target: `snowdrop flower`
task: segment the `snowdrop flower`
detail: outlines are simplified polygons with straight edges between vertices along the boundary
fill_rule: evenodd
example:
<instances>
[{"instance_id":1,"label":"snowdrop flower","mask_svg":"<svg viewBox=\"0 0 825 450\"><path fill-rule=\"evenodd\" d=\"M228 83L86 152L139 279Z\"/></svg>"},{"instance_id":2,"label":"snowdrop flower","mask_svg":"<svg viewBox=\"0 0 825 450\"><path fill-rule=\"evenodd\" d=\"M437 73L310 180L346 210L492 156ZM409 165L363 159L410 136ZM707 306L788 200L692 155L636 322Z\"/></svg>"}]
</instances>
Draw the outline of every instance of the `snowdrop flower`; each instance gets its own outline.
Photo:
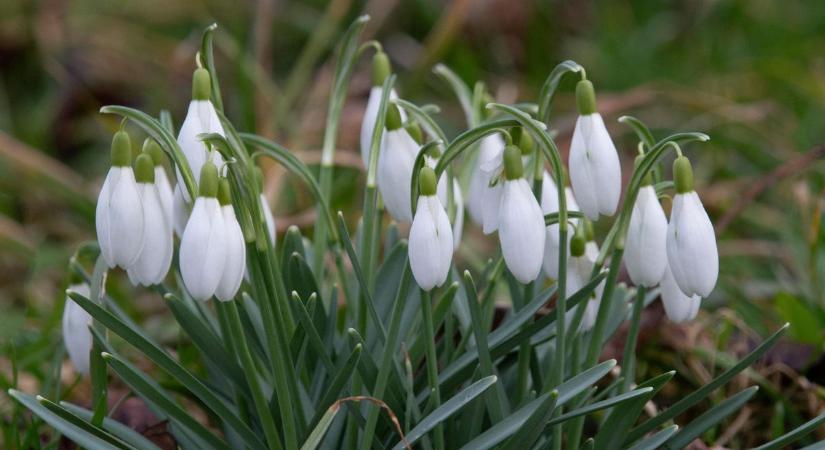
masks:
<instances>
[{"instance_id":1,"label":"snowdrop flower","mask_svg":"<svg viewBox=\"0 0 825 450\"><path fill-rule=\"evenodd\" d=\"M676 283L672 271L666 265L665 273L660 285L661 292L660 293L665 312L670 321L676 323L680 323L692 320L696 317L701 304L701 297L697 295L689 296L685 295Z\"/></svg>"},{"instance_id":2,"label":"snowdrop flower","mask_svg":"<svg viewBox=\"0 0 825 450\"><path fill-rule=\"evenodd\" d=\"M211 160L217 167L223 167L223 160L219 152L210 152L205 143L198 138L198 134L209 133L216 133L224 136L224 131L213 104L210 100L211 94L211 79L208 71L203 68L199 68L194 71L193 78L192 99L189 105L188 111L180 130L177 141L185 156L196 182L199 183L201 168L207 160ZM191 203L189 194L184 188L181 192L185 201ZM183 178L178 170L178 185L183 185Z\"/></svg>"},{"instance_id":3,"label":"snowdrop flower","mask_svg":"<svg viewBox=\"0 0 825 450\"><path fill-rule=\"evenodd\" d=\"M421 169L419 179L420 193L415 214L410 231L409 240L409 252L410 266L414 277L418 285L423 289L427 291L443 284L448 277L453 250L453 233L445 210L436 194L436 178L435 173L429 166Z\"/></svg>"},{"instance_id":4,"label":"snowdrop flower","mask_svg":"<svg viewBox=\"0 0 825 450\"><path fill-rule=\"evenodd\" d=\"M568 263L566 290L569 296L580 290L590 281L595 259L592 249L595 248L595 253L598 254L598 248L595 242L587 241L584 223L576 228L576 232L570 242L570 256ZM581 331L588 331L594 326L597 317L604 285L603 280L594 290L586 304L580 327ZM575 314L576 308L569 311L565 318L569 323ZM592 243L591 249L586 248Z\"/></svg>"},{"instance_id":5,"label":"snowdrop flower","mask_svg":"<svg viewBox=\"0 0 825 450\"><path fill-rule=\"evenodd\" d=\"M372 79L372 87L369 94L367 105L362 121L360 139L361 156L365 167L368 167L370 157L372 138L380 106L380 101L383 94L383 84L385 80L389 75L391 71L389 59L384 52L378 51L373 58ZM398 97L394 89L392 89L389 96L391 100L397 99ZM405 115L403 111L399 111L402 122L405 118Z\"/></svg>"},{"instance_id":6,"label":"snowdrop flower","mask_svg":"<svg viewBox=\"0 0 825 450\"><path fill-rule=\"evenodd\" d=\"M659 283L663 277L667 263L666 238L668 225L666 217L657 197L655 189L651 184L651 180L649 176L643 180L633 207L627 233L624 258L630 279L638 286L652 287Z\"/></svg>"},{"instance_id":7,"label":"snowdrop flower","mask_svg":"<svg viewBox=\"0 0 825 450\"><path fill-rule=\"evenodd\" d=\"M667 230L667 260L676 283L685 295L706 297L713 291L718 275L718 254L714 229L701 201L693 188L693 177L691 164L687 158L680 155L674 162L673 168L676 193Z\"/></svg>"},{"instance_id":8,"label":"snowdrop flower","mask_svg":"<svg viewBox=\"0 0 825 450\"><path fill-rule=\"evenodd\" d=\"M193 298L204 301L209 299L216 291L222 278L227 257L226 233L223 215L217 198L218 184L217 169L213 163L207 162L201 168L199 193L181 239L179 260L182 279L187 290Z\"/></svg>"},{"instance_id":9,"label":"snowdrop flower","mask_svg":"<svg viewBox=\"0 0 825 450\"><path fill-rule=\"evenodd\" d=\"M497 186L489 186L493 176L493 168L500 167L505 143L499 132L485 137L479 143L479 153L471 177L469 186L467 207L471 218L477 225L484 226L485 208L488 190L501 189ZM488 213L493 219L497 218L498 202L494 201L490 205L493 209ZM499 198L495 194L490 199ZM494 227L490 232L495 231ZM489 227L493 227L492 222Z\"/></svg>"},{"instance_id":10,"label":"snowdrop flower","mask_svg":"<svg viewBox=\"0 0 825 450\"><path fill-rule=\"evenodd\" d=\"M102 256L110 268L118 266L127 269L132 266L140 254L144 239L144 217L139 193L133 170L130 164L131 158L131 143L127 133L122 130L114 134L111 151L112 164L101 190L96 208L96 230Z\"/></svg>"},{"instance_id":11,"label":"snowdrop flower","mask_svg":"<svg viewBox=\"0 0 825 450\"><path fill-rule=\"evenodd\" d=\"M77 372L84 375L89 373L90 361L90 354L92 347L92 336L89 327L92 322L92 317L82 308L67 295L65 302L62 320L62 332L64 345L71 361L74 367ZM86 283L69 285L68 290L76 292L88 298L90 295L90 288Z\"/></svg>"},{"instance_id":12,"label":"snowdrop flower","mask_svg":"<svg viewBox=\"0 0 825 450\"><path fill-rule=\"evenodd\" d=\"M506 265L515 278L522 283L528 283L536 279L541 272L545 237L544 216L527 181L523 177L523 167L520 148L511 145L506 147L504 154L504 162L505 166L498 220L499 236L503 255Z\"/></svg>"},{"instance_id":13,"label":"snowdrop flower","mask_svg":"<svg viewBox=\"0 0 825 450\"><path fill-rule=\"evenodd\" d=\"M172 226L164 208L157 182L156 183L153 159L149 154L143 153L135 160L135 172L142 206L144 227L144 245L138 258L127 272L132 283L148 286L160 283L165 277L170 267L173 253L173 245Z\"/></svg>"},{"instance_id":14,"label":"snowdrop flower","mask_svg":"<svg viewBox=\"0 0 825 450\"><path fill-rule=\"evenodd\" d=\"M176 184L173 191L172 221L175 233L179 238L182 237L185 228L191 211L191 204L185 199L182 188L180 184Z\"/></svg>"},{"instance_id":15,"label":"snowdrop flower","mask_svg":"<svg viewBox=\"0 0 825 450\"><path fill-rule=\"evenodd\" d=\"M388 105L386 123L387 131L384 135L384 140L378 162L377 184L387 210L394 220L398 222L412 222L412 217L410 201L411 196L410 187L413 167L417 156L419 146L403 127L398 109L395 105Z\"/></svg>"},{"instance_id":16,"label":"snowdrop flower","mask_svg":"<svg viewBox=\"0 0 825 450\"><path fill-rule=\"evenodd\" d=\"M552 279L556 279L558 275L559 252L562 247L559 238L559 224L553 224L546 227L546 234L543 267L545 274ZM555 182L545 170L543 175L541 205L542 211L545 215L558 212L558 189ZM568 211L578 211L579 209L572 191L569 187L565 188L566 206ZM568 223L574 227L578 226L579 219L569 219ZM572 233L568 231L566 246L568 246L572 237Z\"/></svg>"},{"instance_id":17,"label":"snowdrop flower","mask_svg":"<svg viewBox=\"0 0 825 450\"><path fill-rule=\"evenodd\" d=\"M218 199L221 206L221 212L223 219L226 236L226 259L222 275L215 294L220 301L227 301L234 298L239 288L245 272L246 255L245 242L243 234L235 214L231 201L229 181L224 177L219 184Z\"/></svg>"},{"instance_id":18,"label":"snowdrop flower","mask_svg":"<svg viewBox=\"0 0 825 450\"><path fill-rule=\"evenodd\" d=\"M170 227L173 227L173 212L174 196L172 188L163 166L163 161L166 159L162 150L155 140L148 138L144 141L143 148L143 152L150 155L154 164L154 182L157 188L166 218Z\"/></svg>"},{"instance_id":19,"label":"snowdrop flower","mask_svg":"<svg viewBox=\"0 0 825 450\"><path fill-rule=\"evenodd\" d=\"M601 117L595 107L595 96L592 84L587 80L582 80L577 84L576 95L579 112L570 148L569 163L570 179L573 190L583 213L591 220L597 220L600 214L611 216L617 207L621 191L621 169L618 154Z\"/></svg>"}]
</instances>

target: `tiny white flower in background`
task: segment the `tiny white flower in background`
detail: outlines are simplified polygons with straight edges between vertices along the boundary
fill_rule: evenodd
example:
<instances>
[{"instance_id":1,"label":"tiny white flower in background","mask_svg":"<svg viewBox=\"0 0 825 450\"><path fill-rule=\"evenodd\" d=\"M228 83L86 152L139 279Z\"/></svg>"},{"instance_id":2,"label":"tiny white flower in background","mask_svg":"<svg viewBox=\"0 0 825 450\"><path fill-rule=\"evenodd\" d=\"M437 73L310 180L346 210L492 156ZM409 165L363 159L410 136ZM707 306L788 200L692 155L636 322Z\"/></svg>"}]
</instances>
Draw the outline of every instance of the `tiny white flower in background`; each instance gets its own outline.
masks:
<instances>
[{"instance_id":1,"label":"tiny white flower in background","mask_svg":"<svg viewBox=\"0 0 825 450\"><path fill-rule=\"evenodd\" d=\"M668 223L666 217L659 201L654 187L648 183L640 187L631 215L627 233L624 258L630 279L638 286L652 287L659 283L663 277L667 260L666 239Z\"/></svg>"},{"instance_id":2,"label":"tiny white flower in background","mask_svg":"<svg viewBox=\"0 0 825 450\"><path fill-rule=\"evenodd\" d=\"M697 316L701 303L701 297L697 295L689 296L685 295L676 283L672 272L669 267L665 267L665 273L660 285L660 294L666 314L670 321L676 323L680 323L692 320Z\"/></svg>"},{"instance_id":3,"label":"tiny white flower in background","mask_svg":"<svg viewBox=\"0 0 825 450\"><path fill-rule=\"evenodd\" d=\"M558 275L559 254L561 247L559 239L559 224L553 224L546 227L546 232L545 247L543 261L544 272L549 278L556 279ZM555 182L545 170L543 175L541 203L542 211L545 215L558 212L559 208L558 203L558 189ZM579 209L571 189L565 187L566 205L568 211L578 211ZM574 227L578 226L579 219L572 219L567 222ZM568 246L573 233L568 230L566 246Z\"/></svg>"},{"instance_id":4,"label":"tiny white flower in background","mask_svg":"<svg viewBox=\"0 0 825 450\"><path fill-rule=\"evenodd\" d=\"M507 146L504 156L505 168L499 211L498 224L499 237L505 263L512 274L520 283L529 283L537 278L542 268L545 234L544 216L527 181L523 177L523 168L520 148L513 146Z\"/></svg>"},{"instance_id":5,"label":"tiny white flower in background","mask_svg":"<svg viewBox=\"0 0 825 450\"><path fill-rule=\"evenodd\" d=\"M102 255L110 269L119 266L127 270L137 259L143 246L144 236L144 216L137 184L131 164L131 146L128 134L124 131L118 131L113 138L112 149L112 165L103 184L96 207L96 232Z\"/></svg>"},{"instance_id":6,"label":"tiny white flower in background","mask_svg":"<svg viewBox=\"0 0 825 450\"><path fill-rule=\"evenodd\" d=\"M420 195L417 204L416 212L411 226L409 240L409 257L411 270L418 285L423 289L427 291L443 284L448 276L454 247L453 234L447 214L436 193L436 183L434 170L426 166L421 171L419 178L420 182Z\"/></svg>"},{"instance_id":7,"label":"tiny white flower in background","mask_svg":"<svg viewBox=\"0 0 825 450\"><path fill-rule=\"evenodd\" d=\"M400 114L396 105L388 105L386 124L387 128L379 157L376 181L387 211L395 221L411 223L412 219L410 200L411 196L411 181L412 173L419 146L406 130L402 127Z\"/></svg>"},{"instance_id":8,"label":"tiny white flower in background","mask_svg":"<svg viewBox=\"0 0 825 450\"><path fill-rule=\"evenodd\" d=\"M566 290L568 297L580 290L590 281L595 260L598 253L598 247L595 242L586 240L585 224L581 224L577 229L577 233L570 242L570 256L568 260L566 283ZM595 325L605 282L601 281L591 294L586 304L580 327L580 331L588 331ZM566 315L566 320L569 326L577 308L572 308Z\"/></svg>"},{"instance_id":9,"label":"tiny white flower in background","mask_svg":"<svg viewBox=\"0 0 825 450\"><path fill-rule=\"evenodd\" d=\"M718 254L714 229L698 195L693 189L693 179L692 170L689 160L683 156L679 156L674 163L674 181L676 189L666 240L667 260L676 283L685 295L707 297L715 287L718 275Z\"/></svg>"},{"instance_id":10,"label":"tiny white flower in background","mask_svg":"<svg viewBox=\"0 0 825 450\"><path fill-rule=\"evenodd\" d=\"M62 332L64 345L71 361L74 367L77 372L84 375L89 373L90 362L89 363L92 346L92 336L89 327L92 322L92 317L82 308L67 295L65 301L62 322ZM90 289L88 285L84 283L70 285L68 290L76 292L88 298L90 295Z\"/></svg>"},{"instance_id":11,"label":"tiny white flower in background","mask_svg":"<svg viewBox=\"0 0 825 450\"><path fill-rule=\"evenodd\" d=\"M492 187L489 186L493 175L492 168L500 166L505 143L500 134L496 133L485 137L480 141L479 148L479 153L477 158L471 175L468 194L467 206L471 219L480 226L484 226L485 196L485 192ZM493 204L497 212L498 203ZM497 217L497 215L490 212L491 216Z\"/></svg>"},{"instance_id":12,"label":"tiny white flower in background","mask_svg":"<svg viewBox=\"0 0 825 450\"><path fill-rule=\"evenodd\" d=\"M173 190L162 163L165 159L163 152L157 142L148 137L144 142L143 151L151 156L154 166L154 182L157 187L164 212L168 220L168 224L170 228L174 226L173 221L174 214L173 211L174 197Z\"/></svg>"},{"instance_id":13,"label":"tiny white flower in background","mask_svg":"<svg viewBox=\"0 0 825 450\"><path fill-rule=\"evenodd\" d=\"M216 133L224 136L224 130L214 107L210 99L211 95L211 79L207 69L197 68L193 75L192 99L189 105L188 111L177 137L177 142L185 156L196 182L199 183L201 167L208 160L212 161L217 167L223 167L223 160L219 152L210 152L205 143L198 138L198 134L209 133ZM181 191L187 203L191 201L188 193L185 189ZM179 185L183 185L183 178L178 170L177 176Z\"/></svg>"},{"instance_id":14,"label":"tiny white flower in background","mask_svg":"<svg viewBox=\"0 0 825 450\"><path fill-rule=\"evenodd\" d=\"M170 267L173 253L173 243L172 226L164 208L156 180L154 178L155 173L152 157L147 153L143 153L135 160L135 169L142 206L144 227L144 243L140 255L133 265L127 270L130 280L134 284L141 284L147 286L160 283L165 277Z\"/></svg>"},{"instance_id":15,"label":"tiny white flower in background","mask_svg":"<svg viewBox=\"0 0 825 450\"><path fill-rule=\"evenodd\" d=\"M222 278L227 257L226 231L222 212L216 196L218 189L217 168L210 161L202 166L199 193L181 239L179 257L181 275L186 289L194 299L205 301L209 299L215 292Z\"/></svg>"},{"instance_id":16,"label":"tiny white flower in background","mask_svg":"<svg viewBox=\"0 0 825 450\"><path fill-rule=\"evenodd\" d=\"M610 216L616 211L621 191L621 169L618 154L601 117L595 108L595 96L592 85L588 80L582 80L577 84L576 93L579 112L570 147L569 164L570 181L578 203L583 213L591 220L597 220L600 214Z\"/></svg>"},{"instance_id":17,"label":"tiny white flower in background","mask_svg":"<svg viewBox=\"0 0 825 450\"><path fill-rule=\"evenodd\" d=\"M235 297L244 276L246 265L246 252L244 236L235 214L231 199L228 180L224 178L220 180L218 197L221 208L226 236L226 260L221 278L215 293L217 298L222 301L228 301Z\"/></svg>"}]
</instances>

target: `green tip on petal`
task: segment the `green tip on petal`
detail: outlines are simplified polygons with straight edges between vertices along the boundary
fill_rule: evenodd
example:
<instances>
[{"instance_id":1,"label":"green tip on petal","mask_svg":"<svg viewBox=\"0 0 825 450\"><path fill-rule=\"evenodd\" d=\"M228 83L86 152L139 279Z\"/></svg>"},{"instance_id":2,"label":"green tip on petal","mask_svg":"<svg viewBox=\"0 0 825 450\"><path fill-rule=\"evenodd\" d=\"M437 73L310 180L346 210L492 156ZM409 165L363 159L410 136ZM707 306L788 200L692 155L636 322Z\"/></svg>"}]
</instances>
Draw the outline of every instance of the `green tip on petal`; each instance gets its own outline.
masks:
<instances>
[{"instance_id":1,"label":"green tip on petal","mask_svg":"<svg viewBox=\"0 0 825 450\"><path fill-rule=\"evenodd\" d=\"M151 157L153 162L155 166L161 166L165 158L163 151L159 145L155 140L151 138L146 138L143 144L142 152L147 154Z\"/></svg>"},{"instance_id":2,"label":"green tip on petal","mask_svg":"<svg viewBox=\"0 0 825 450\"><path fill-rule=\"evenodd\" d=\"M640 186L648 186L652 184L652 178L651 171L647 171L649 172L642 178ZM634 162L636 170L638 169L644 157L645 156L640 154L636 157Z\"/></svg>"},{"instance_id":3,"label":"green tip on petal","mask_svg":"<svg viewBox=\"0 0 825 450\"><path fill-rule=\"evenodd\" d=\"M404 126L405 129L412 138L419 144L423 144L423 133L421 128L416 121L410 120Z\"/></svg>"},{"instance_id":4,"label":"green tip on petal","mask_svg":"<svg viewBox=\"0 0 825 450\"><path fill-rule=\"evenodd\" d=\"M121 130L114 134L111 149L112 166L123 167L127 167L131 165L131 159L132 155L131 150L131 141L127 131Z\"/></svg>"},{"instance_id":5,"label":"green tip on petal","mask_svg":"<svg viewBox=\"0 0 825 450\"><path fill-rule=\"evenodd\" d=\"M203 166L201 170L200 178L199 195L202 197L216 197L218 192L218 174L217 167L211 161L207 161Z\"/></svg>"},{"instance_id":6,"label":"green tip on petal","mask_svg":"<svg viewBox=\"0 0 825 450\"><path fill-rule=\"evenodd\" d=\"M510 134L512 139L512 143L520 148L522 155L529 155L533 150L534 145L533 140L529 132L525 131L523 127L515 127L510 130Z\"/></svg>"},{"instance_id":7,"label":"green tip on petal","mask_svg":"<svg viewBox=\"0 0 825 450\"><path fill-rule=\"evenodd\" d=\"M570 242L570 252L571 256L575 257L579 257L583 256L585 252L586 242L586 232L584 227L578 226Z\"/></svg>"},{"instance_id":8,"label":"green tip on petal","mask_svg":"<svg viewBox=\"0 0 825 450\"><path fill-rule=\"evenodd\" d=\"M135 178L138 183L154 183L154 166L153 161L150 155L146 153L141 153L136 159L134 164Z\"/></svg>"},{"instance_id":9,"label":"green tip on petal","mask_svg":"<svg viewBox=\"0 0 825 450\"><path fill-rule=\"evenodd\" d=\"M692 168L689 159L683 156L678 156L673 163L673 173L675 186L677 194L682 194L690 192L694 190L694 184Z\"/></svg>"},{"instance_id":10,"label":"green tip on petal","mask_svg":"<svg viewBox=\"0 0 825 450\"><path fill-rule=\"evenodd\" d=\"M436 195L437 185L436 175L433 169L429 167L423 167L419 173L419 185L420 195L425 196L431 196Z\"/></svg>"},{"instance_id":11,"label":"green tip on petal","mask_svg":"<svg viewBox=\"0 0 825 450\"><path fill-rule=\"evenodd\" d=\"M584 224L583 228L584 228L585 239L587 242L594 241L595 239L594 229L592 221L585 219L584 220Z\"/></svg>"},{"instance_id":12,"label":"green tip on petal","mask_svg":"<svg viewBox=\"0 0 825 450\"><path fill-rule=\"evenodd\" d=\"M379 51L373 56L372 69L372 82L373 86L381 86L384 82L391 72L391 65L388 56L383 51Z\"/></svg>"},{"instance_id":13,"label":"green tip on petal","mask_svg":"<svg viewBox=\"0 0 825 450\"><path fill-rule=\"evenodd\" d=\"M514 145L509 145L505 148L503 157L504 163L504 171L506 179L511 180L517 179L523 177L523 166L521 150L520 148Z\"/></svg>"},{"instance_id":14,"label":"green tip on petal","mask_svg":"<svg viewBox=\"0 0 825 450\"><path fill-rule=\"evenodd\" d=\"M389 104L387 107L387 112L386 114L385 125L388 131L396 130L402 127L402 122L399 110L397 106L393 104Z\"/></svg>"},{"instance_id":15,"label":"green tip on petal","mask_svg":"<svg viewBox=\"0 0 825 450\"><path fill-rule=\"evenodd\" d=\"M231 192L229 180L226 178L221 178L219 182L218 191L218 199L221 206L231 204Z\"/></svg>"},{"instance_id":16,"label":"green tip on petal","mask_svg":"<svg viewBox=\"0 0 825 450\"><path fill-rule=\"evenodd\" d=\"M580 115L588 115L596 112L595 93L593 85L589 80L582 80L577 83L576 90L576 101L578 110Z\"/></svg>"},{"instance_id":17,"label":"green tip on petal","mask_svg":"<svg viewBox=\"0 0 825 450\"><path fill-rule=\"evenodd\" d=\"M211 96L211 78L209 72L203 68L198 68L193 72L192 95L193 100L209 100Z\"/></svg>"}]
</instances>

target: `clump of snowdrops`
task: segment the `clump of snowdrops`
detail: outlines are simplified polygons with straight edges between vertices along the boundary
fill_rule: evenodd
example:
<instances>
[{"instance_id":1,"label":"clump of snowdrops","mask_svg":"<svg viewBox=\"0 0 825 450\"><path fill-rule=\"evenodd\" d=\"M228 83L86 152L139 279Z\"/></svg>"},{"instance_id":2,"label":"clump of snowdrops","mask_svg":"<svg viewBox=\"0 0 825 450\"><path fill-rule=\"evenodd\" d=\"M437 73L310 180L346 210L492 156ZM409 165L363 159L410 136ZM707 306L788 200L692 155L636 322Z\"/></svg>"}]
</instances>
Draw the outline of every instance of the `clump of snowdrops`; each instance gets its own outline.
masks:
<instances>
[{"instance_id":1,"label":"clump of snowdrops","mask_svg":"<svg viewBox=\"0 0 825 450\"><path fill-rule=\"evenodd\" d=\"M764 355L785 329L777 331L736 364L669 407L652 415L643 407L674 377L675 371L637 380L634 353L642 309L660 297L671 322L691 321L716 284L719 267L714 230L694 187L699 182L680 146L707 141L703 133L684 132L657 139L638 119L620 117L640 138L635 166L624 168L598 109L596 93L582 66L567 60L551 71L535 103L493 104L481 82L471 89L443 65L434 71L453 88L466 114L469 129L451 138L438 127L434 105L419 106L397 95L389 58L377 42L358 43L366 18L362 16L342 36L329 103L320 171L316 174L279 143L236 130L225 115L212 55L212 26L206 30L193 75L192 101L177 135L168 112L157 118L129 107L107 105L100 112L124 118L112 141L110 170L100 192L96 215L97 242L81 248L69 266L75 283L68 289L63 322L64 342L76 372L91 379L92 408L10 390L10 394L62 434L87 448L155 449L150 441L108 417L107 387L112 377L127 385L165 423L182 449L419 448L431 449L622 448L681 448L740 408L758 389L753 386L713 405L689 423L681 415ZM366 170L363 210L355 231L329 205L340 116L351 74L358 61L371 53L373 83L361 130L361 152ZM163 297L184 334L200 352L202 367L188 367L129 317L105 291L107 275L124 270L131 283ZM318 219L310 240L293 227L276 241L275 219L261 190L260 159L271 158L302 179L316 199ZM552 102L562 77L576 77L577 120L566 168L548 127ZM499 242L500 251L480 270L467 270L453 257L462 240L465 211L473 223ZM630 324L622 360L598 361L604 344L626 320ZM143 354L176 388L163 385L123 354L124 345ZM824 420L821 416L764 447L778 448L803 436ZM493 326L494 303L505 294L511 307L500 324ZM626 265L633 287L617 282L621 264ZM593 235L596 220L610 223L606 236ZM132 139L145 137L139 156L133 158ZM80 261L88 254L98 255L91 272ZM667 153L676 154L671 172L660 162ZM207 413L209 424L191 414L192 405ZM671 204L669 219L662 206L662 198ZM623 188L622 171L632 174Z\"/></svg>"}]
</instances>

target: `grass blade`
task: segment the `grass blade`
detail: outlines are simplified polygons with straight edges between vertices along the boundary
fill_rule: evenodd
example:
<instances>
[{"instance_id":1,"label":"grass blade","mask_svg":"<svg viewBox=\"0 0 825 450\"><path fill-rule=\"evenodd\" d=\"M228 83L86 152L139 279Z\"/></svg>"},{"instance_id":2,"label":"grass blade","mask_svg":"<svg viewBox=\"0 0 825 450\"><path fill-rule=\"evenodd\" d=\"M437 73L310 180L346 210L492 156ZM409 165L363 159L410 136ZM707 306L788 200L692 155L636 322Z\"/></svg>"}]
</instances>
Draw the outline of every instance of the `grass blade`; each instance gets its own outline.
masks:
<instances>
[{"instance_id":1,"label":"grass blade","mask_svg":"<svg viewBox=\"0 0 825 450\"><path fill-rule=\"evenodd\" d=\"M758 386L754 386L744 390L725 400L716 406L701 415L695 419L669 440L662 449L681 449L685 447L697 437L737 410L753 396L758 390Z\"/></svg>"},{"instance_id":2,"label":"grass blade","mask_svg":"<svg viewBox=\"0 0 825 450\"><path fill-rule=\"evenodd\" d=\"M674 434L678 431L679 427L674 424L641 441L635 445L626 450L655 450L657 449Z\"/></svg>"},{"instance_id":3,"label":"grass blade","mask_svg":"<svg viewBox=\"0 0 825 450\"><path fill-rule=\"evenodd\" d=\"M815 418L805 423L780 437L753 449L754 450L778 450L800 439L816 429L825 422L825 414L821 414Z\"/></svg>"}]
</instances>

